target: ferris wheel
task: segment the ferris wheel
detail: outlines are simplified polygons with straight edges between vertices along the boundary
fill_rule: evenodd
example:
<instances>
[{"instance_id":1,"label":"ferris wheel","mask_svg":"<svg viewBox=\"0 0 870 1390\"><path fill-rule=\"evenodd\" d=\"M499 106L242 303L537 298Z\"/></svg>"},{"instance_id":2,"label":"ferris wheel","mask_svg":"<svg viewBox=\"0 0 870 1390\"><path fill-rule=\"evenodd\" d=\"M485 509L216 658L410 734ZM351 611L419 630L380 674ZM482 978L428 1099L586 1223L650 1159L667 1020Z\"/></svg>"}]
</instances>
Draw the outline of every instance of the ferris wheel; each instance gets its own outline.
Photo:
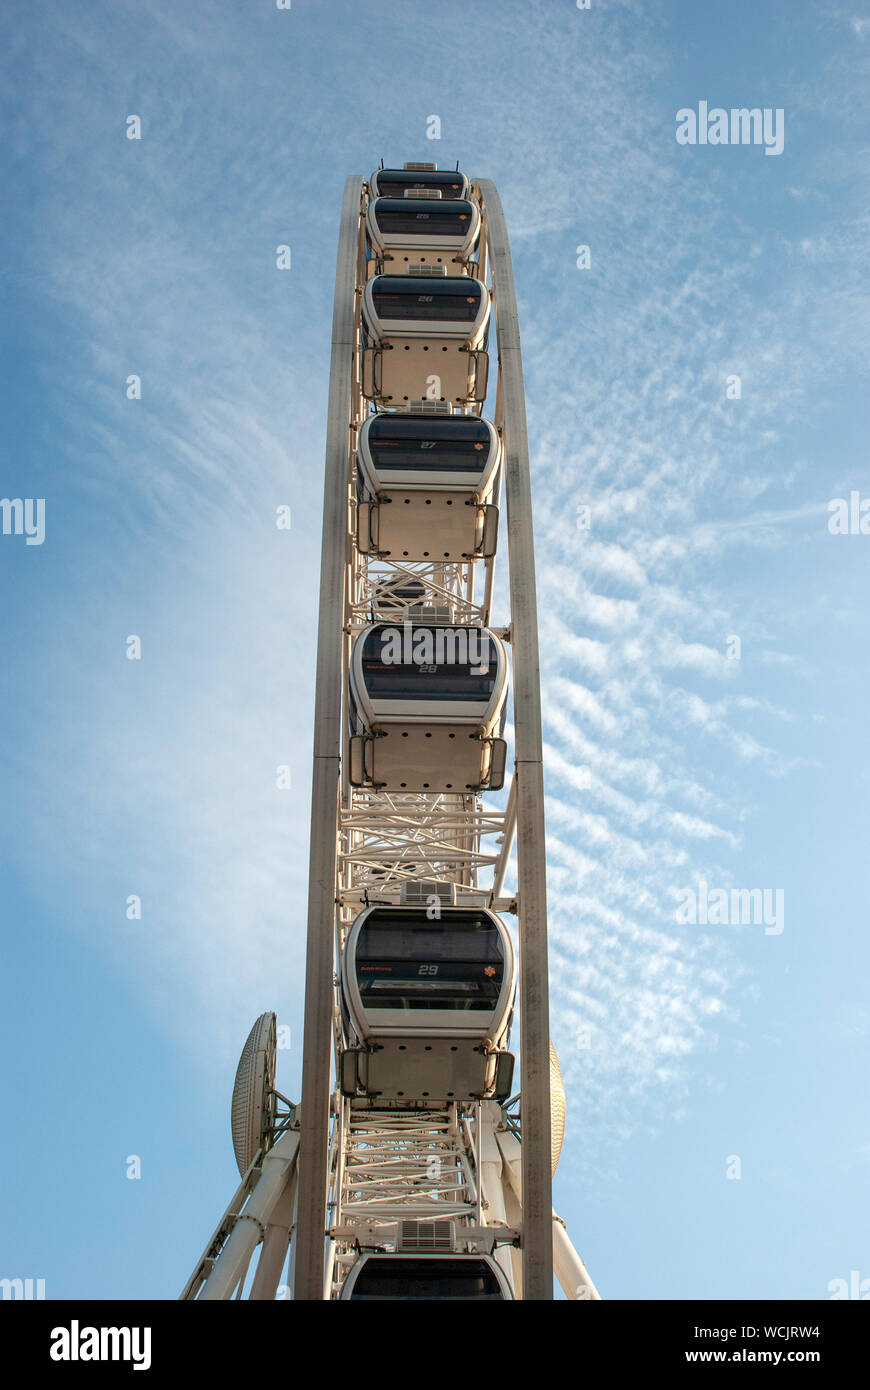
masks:
<instances>
[{"instance_id":1,"label":"ferris wheel","mask_svg":"<svg viewBox=\"0 0 870 1390\"><path fill-rule=\"evenodd\" d=\"M232 1128L240 1185L183 1292L182 1299L552 1299L554 1273L569 1300L600 1297L552 1207L551 1182L561 1147L566 1107L558 1061L549 1038L544 813L537 620L527 431L515 288L503 209L493 182L418 163L347 179L342 205L332 331L317 661L302 1094L298 1107L275 1090L276 1016L258 1018L243 1051L233 1095ZM509 611L498 623L493 611L496 558L508 563ZM516 892L504 891L510 858L516 842Z\"/></svg>"}]
</instances>

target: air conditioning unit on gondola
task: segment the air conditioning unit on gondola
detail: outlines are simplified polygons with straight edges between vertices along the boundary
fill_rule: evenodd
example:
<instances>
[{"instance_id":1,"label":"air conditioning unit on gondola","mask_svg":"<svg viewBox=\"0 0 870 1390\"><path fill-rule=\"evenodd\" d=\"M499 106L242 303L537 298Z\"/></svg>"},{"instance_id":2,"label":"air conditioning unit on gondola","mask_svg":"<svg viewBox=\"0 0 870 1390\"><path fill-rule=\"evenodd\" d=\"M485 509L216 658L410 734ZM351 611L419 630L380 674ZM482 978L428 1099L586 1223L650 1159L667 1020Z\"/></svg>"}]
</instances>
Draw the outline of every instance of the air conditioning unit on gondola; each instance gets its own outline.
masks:
<instances>
[{"instance_id":1,"label":"air conditioning unit on gondola","mask_svg":"<svg viewBox=\"0 0 870 1390\"><path fill-rule=\"evenodd\" d=\"M414 604L408 606L405 611L405 618L411 622L450 625L454 619L454 612L451 606L447 604Z\"/></svg>"},{"instance_id":2,"label":"air conditioning unit on gondola","mask_svg":"<svg viewBox=\"0 0 870 1390\"><path fill-rule=\"evenodd\" d=\"M396 1253L415 1254L444 1254L453 1253L456 1248L454 1233L454 1223L450 1221L430 1221L415 1219L399 1221L396 1245Z\"/></svg>"},{"instance_id":3,"label":"air conditioning unit on gondola","mask_svg":"<svg viewBox=\"0 0 870 1390\"><path fill-rule=\"evenodd\" d=\"M420 880L401 884L400 901L403 906L429 907L433 898L437 899L442 906L454 906L456 901L456 884L452 882L433 880Z\"/></svg>"},{"instance_id":4,"label":"air conditioning unit on gondola","mask_svg":"<svg viewBox=\"0 0 870 1390\"><path fill-rule=\"evenodd\" d=\"M410 401L401 408L403 413L417 416L421 415L428 416L451 416L454 412L453 405L447 401L424 399Z\"/></svg>"}]
</instances>

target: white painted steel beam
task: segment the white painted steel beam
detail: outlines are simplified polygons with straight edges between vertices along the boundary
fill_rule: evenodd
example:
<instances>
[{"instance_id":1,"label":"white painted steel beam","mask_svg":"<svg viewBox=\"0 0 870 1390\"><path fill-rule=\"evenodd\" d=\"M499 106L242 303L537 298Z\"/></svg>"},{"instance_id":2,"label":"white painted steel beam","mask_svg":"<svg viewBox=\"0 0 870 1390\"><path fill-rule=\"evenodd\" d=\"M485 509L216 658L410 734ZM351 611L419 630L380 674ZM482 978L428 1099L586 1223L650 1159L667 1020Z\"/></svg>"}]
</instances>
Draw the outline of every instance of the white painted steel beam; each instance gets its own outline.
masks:
<instances>
[{"instance_id":1,"label":"white painted steel beam","mask_svg":"<svg viewBox=\"0 0 870 1390\"><path fill-rule=\"evenodd\" d=\"M545 839L538 634L529 460L523 376L516 297L507 230L501 202L493 183L483 178L477 185L484 206L497 321L500 402L503 418L513 663L517 837L522 1118L523 1222L523 1299L546 1300L553 1297L552 1205L550 1155L549 1013Z\"/></svg>"},{"instance_id":2,"label":"white painted steel beam","mask_svg":"<svg viewBox=\"0 0 870 1390\"><path fill-rule=\"evenodd\" d=\"M554 1211L552 1217L554 1263L556 1275L566 1297L569 1301L601 1301L601 1296L590 1277L582 1260L570 1240L564 1222Z\"/></svg>"},{"instance_id":3,"label":"white painted steel beam","mask_svg":"<svg viewBox=\"0 0 870 1390\"><path fill-rule=\"evenodd\" d=\"M301 1113L301 1141L295 1246L295 1299L323 1300L324 1286L333 1002L333 963L342 704L342 658L348 518L347 505L348 455L353 379L356 287L363 179L353 175L346 180L341 217L335 289L328 411L314 725L314 742Z\"/></svg>"},{"instance_id":4,"label":"white painted steel beam","mask_svg":"<svg viewBox=\"0 0 870 1390\"><path fill-rule=\"evenodd\" d=\"M267 1236L276 1207L280 1206L289 1186L294 1180L299 1147L299 1131L287 1131L264 1157L260 1179L236 1220L232 1230L202 1288L198 1301L217 1301L229 1299L245 1274L257 1245Z\"/></svg>"}]
</instances>

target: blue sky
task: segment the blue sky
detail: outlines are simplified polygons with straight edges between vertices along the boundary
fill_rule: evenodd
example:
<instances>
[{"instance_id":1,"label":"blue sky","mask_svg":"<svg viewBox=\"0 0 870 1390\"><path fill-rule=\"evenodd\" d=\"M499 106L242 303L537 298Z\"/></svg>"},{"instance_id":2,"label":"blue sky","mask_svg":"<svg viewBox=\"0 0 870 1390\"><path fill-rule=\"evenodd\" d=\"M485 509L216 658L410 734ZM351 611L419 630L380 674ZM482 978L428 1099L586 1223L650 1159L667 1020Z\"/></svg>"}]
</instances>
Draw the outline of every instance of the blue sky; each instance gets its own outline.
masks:
<instances>
[{"instance_id":1,"label":"blue sky","mask_svg":"<svg viewBox=\"0 0 870 1390\"><path fill-rule=\"evenodd\" d=\"M316 611L329 334L339 207L345 175L424 158L496 180L511 230L527 379L545 704L554 1033L568 1086L568 1128L554 1200L604 1297L827 1298L831 1280L869 1274L868 959L867 536L829 533L828 501L870 491L867 437L870 6L844 3L593 0L587 12L564 0L482 0L476 7L440 0L358 3L91 3L73 8L52 0L3 10L3 441L0 495L46 498L44 544L0 535L2 757L3 1107L13 1138L3 1146L0 1275L45 1278L48 1297L176 1297L236 1185L228 1102L238 1053L256 1015L273 1007L293 1040L279 1060L281 1090L298 1097ZM699 103L784 109L785 149L677 145L674 114ZM783 889L785 929L676 922L677 895L702 879L714 889ZM142 637L142 661L125 659L128 634ZM293 791L276 789L275 768L292 767ZM125 139L127 115L142 117L142 140ZM142 920L125 919L127 895L142 897ZM278 245L292 246L292 270L275 269ZM289 533L273 524L280 504L293 508ZM141 376L142 400L125 398L129 375ZM125 1178L129 1154L141 1156L142 1179ZM425 138L431 114L441 116L441 141Z\"/></svg>"}]
</instances>

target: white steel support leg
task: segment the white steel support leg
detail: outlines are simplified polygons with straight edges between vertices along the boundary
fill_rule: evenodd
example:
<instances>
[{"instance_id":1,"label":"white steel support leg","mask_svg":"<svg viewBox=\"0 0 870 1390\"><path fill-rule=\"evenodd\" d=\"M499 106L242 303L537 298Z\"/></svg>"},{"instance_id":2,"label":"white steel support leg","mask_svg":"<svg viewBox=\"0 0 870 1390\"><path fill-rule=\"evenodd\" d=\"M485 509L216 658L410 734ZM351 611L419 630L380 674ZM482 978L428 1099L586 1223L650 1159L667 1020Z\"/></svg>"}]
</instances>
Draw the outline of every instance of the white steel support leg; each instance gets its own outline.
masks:
<instances>
[{"instance_id":1,"label":"white steel support leg","mask_svg":"<svg viewBox=\"0 0 870 1390\"><path fill-rule=\"evenodd\" d=\"M336 1251L335 1244L335 1240L329 1241L329 1247L326 1258L323 1286L323 1300L329 1300L332 1285Z\"/></svg>"},{"instance_id":2,"label":"white steel support leg","mask_svg":"<svg viewBox=\"0 0 870 1390\"><path fill-rule=\"evenodd\" d=\"M569 1239L564 1221L552 1210L551 1215L551 1237L555 1271L560 1285L568 1300L600 1301L600 1296L581 1259ZM518 1202L522 1205L522 1171L521 1150L525 1146L520 1144L515 1135L505 1130L499 1130L496 1137L504 1162L504 1177Z\"/></svg>"},{"instance_id":3,"label":"white steel support leg","mask_svg":"<svg viewBox=\"0 0 870 1390\"><path fill-rule=\"evenodd\" d=\"M247 1269L254 1251L266 1233L274 1212L294 1177L299 1147L299 1132L287 1131L263 1159L261 1177L239 1216L226 1243L218 1256L199 1296L200 1301L228 1300Z\"/></svg>"},{"instance_id":4,"label":"white steel support leg","mask_svg":"<svg viewBox=\"0 0 870 1390\"><path fill-rule=\"evenodd\" d=\"M555 1273L560 1285L568 1300L579 1300L600 1301L601 1297L590 1277L581 1258L572 1245L563 1220L553 1211L553 1244Z\"/></svg>"},{"instance_id":5,"label":"white steel support leg","mask_svg":"<svg viewBox=\"0 0 870 1390\"><path fill-rule=\"evenodd\" d=\"M250 1293L250 1301L271 1301L275 1299L286 1258L294 1219L297 1174L294 1167L283 1192L272 1211L270 1220L264 1223L266 1228L261 1251Z\"/></svg>"},{"instance_id":6,"label":"white steel support leg","mask_svg":"<svg viewBox=\"0 0 870 1390\"><path fill-rule=\"evenodd\" d=\"M301 1160L298 1187L294 1298L306 1300L323 1300L327 1192L333 1001L332 988L342 701L342 656L347 527L347 498L349 419L351 404L355 298L362 177L352 176L346 180L341 217L334 306L327 435L314 729L314 746L301 1114Z\"/></svg>"},{"instance_id":7,"label":"white steel support leg","mask_svg":"<svg viewBox=\"0 0 870 1390\"><path fill-rule=\"evenodd\" d=\"M518 889L522 1114L523 1226L523 1299L545 1300L553 1298L553 1277L548 967L545 840L538 635L528 447L522 365L515 289L506 225L499 195L490 179L478 183L485 209L496 307L500 381L503 400L514 692Z\"/></svg>"}]
</instances>

